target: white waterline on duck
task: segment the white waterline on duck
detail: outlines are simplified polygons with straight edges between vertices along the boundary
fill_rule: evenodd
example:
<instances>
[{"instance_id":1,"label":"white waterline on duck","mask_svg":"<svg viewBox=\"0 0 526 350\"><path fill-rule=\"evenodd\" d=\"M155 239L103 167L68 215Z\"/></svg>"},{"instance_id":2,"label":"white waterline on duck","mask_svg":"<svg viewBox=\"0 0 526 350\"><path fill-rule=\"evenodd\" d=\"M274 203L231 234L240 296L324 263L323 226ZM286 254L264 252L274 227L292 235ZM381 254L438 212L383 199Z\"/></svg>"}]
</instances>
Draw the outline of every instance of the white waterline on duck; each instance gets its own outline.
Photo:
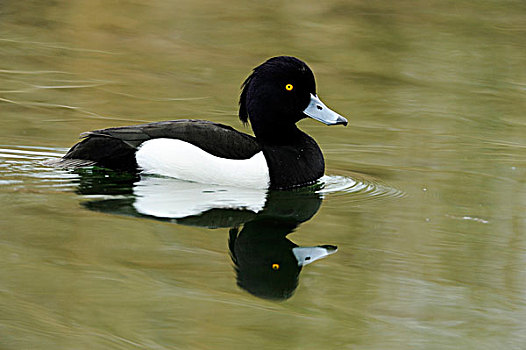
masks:
<instances>
[{"instance_id":1,"label":"white waterline on duck","mask_svg":"<svg viewBox=\"0 0 526 350\"><path fill-rule=\"evenodd\" d=\"M228 159L215 156L187 142L175 139L159 138L144 142L136 153L137 163L144 174L153 174L172 177L183 180L203 183L262 189L268 188L270 182L269 171L266 160L261 151L249 159Z\"/></svg>"}]
</instances>

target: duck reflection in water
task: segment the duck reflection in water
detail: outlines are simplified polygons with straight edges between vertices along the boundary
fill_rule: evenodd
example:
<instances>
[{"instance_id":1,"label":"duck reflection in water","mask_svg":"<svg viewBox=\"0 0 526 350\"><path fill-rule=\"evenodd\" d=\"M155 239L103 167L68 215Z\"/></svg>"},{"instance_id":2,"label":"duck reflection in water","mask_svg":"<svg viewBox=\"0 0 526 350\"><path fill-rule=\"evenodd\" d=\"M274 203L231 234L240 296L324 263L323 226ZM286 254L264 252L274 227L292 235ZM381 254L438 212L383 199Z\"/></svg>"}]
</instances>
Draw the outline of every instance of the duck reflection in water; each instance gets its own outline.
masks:
<instances>
[{"instance_id":1,"label":"duck reflection in water","mask_svg":"<svg viewBox=\"0 0 526 350\"><path fill-rule=\"evenodd\" d=\"M302 267L314 261L336 252L337 248L331 245L324 245L312 247L300 247L285 237L295 230L299 224L308 220L318 211L321 203L321 197L315 192L303 192L270 192L266 205L262 212L253 219L245 223L240 232L238 228L230 228L229 241L230 253L236 269L238 286L259 297L270 299L286 299L292 296L298 284L298 277Z\"/></svg>"},{"instance_id":2,"label":"duck reflection in water","mask_svg":"<svg viewBox=\"0 0 526 350\"><path fill-rule=\"evenodd\" d=\"M82 195L89 196L105 195L105 199L88 200L81 205L91 210L175 222L179 224L212 228L230 228L228 244L237 277L237 283L239 287L260 298L279 300L290 298L297 287L299 275L303 266L336 252L337 248L331 245L323 245L311 247L300 247L287 238L300 224L312 218L318 211L322 202L322 196L314 188L291 191L272 191L199 184L169 178L145 177L94 169L79 169L80 183L77 192Z\"/></svg>"}]
</instances>

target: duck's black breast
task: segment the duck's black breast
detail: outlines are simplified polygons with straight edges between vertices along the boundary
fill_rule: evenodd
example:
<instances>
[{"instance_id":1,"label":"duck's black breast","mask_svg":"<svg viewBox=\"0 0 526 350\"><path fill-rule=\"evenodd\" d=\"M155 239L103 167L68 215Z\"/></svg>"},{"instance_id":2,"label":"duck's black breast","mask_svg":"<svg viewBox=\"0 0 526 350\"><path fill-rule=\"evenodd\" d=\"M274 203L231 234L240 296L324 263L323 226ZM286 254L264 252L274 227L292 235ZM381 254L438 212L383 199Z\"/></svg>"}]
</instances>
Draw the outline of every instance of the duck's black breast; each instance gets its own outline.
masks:
<instances>
[{"instance_id":1,"label":"duck's black breast","mask_svg":"<svg viewBox=\"0 0 526 350\"><path fill-rule=\"evenodd\" d=\"M266 158L269 169L270 180L272 189L289 189L314 184L318 179L324 175L325 165L323 155L315 140L306 134L298 130L299 134L295 137L293 143L276 145L262 143L261 147Z\"/></svg>"},{"instance_id":2,"label":"duck's black breast","mask_svg":"<svg viewBox=\"0 0 526 350\"><path fill-rule=\"evenodd\" d=\"M92 131L82 134L84 139L71 148L63 158L63 165L76 165L80 166L87 165L98 165L109 168L135 171L137 167L135 153L140 145L146 141L158 138L168 138L181 140L192 144L215 156L230 159L247 159L260 152L261 148L254 137L237 131L229 126L204 120L174 120L138 125L104 129Z\"/></svg>"}]
</instances>

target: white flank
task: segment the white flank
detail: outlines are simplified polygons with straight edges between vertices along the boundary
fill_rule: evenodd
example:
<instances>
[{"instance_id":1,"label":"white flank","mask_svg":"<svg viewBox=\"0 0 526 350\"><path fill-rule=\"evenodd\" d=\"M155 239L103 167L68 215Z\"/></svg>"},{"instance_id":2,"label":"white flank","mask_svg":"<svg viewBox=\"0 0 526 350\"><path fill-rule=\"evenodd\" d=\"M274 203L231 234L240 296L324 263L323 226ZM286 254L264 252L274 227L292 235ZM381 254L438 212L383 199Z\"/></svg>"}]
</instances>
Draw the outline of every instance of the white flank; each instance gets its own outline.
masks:
<instances>
[{"instance_id":1,"label":"white flank","mask_svg":"<svg viewBox=\"0 0 526 350\"><path fill-rule=\"evenodd\" d=\"M246 187L263 189L268 187L270 179L266 160L262 152L255 154L252 158L244 160L237 160L218 157L208 153L196 146L184 141L173 139L160 138L144 142L136 153L136 161L144 174L154 174L172 177L184 180L202 183Z\"/></svg>"},{"instance_id":2,"label":"white flank","mask_svg":"<svg viewBox=\"0 0 526 350\"><path fill-rule=\"evenodd\" d=\"M140 213L162 218L173 218L177 219L200 214L211 209L229 209L248 210L256 213L262 210L266 201L266 189L254 189L239 187L233 187L221 185L209 185L200 183L181 181L176 179L144 176L135 185L133 190L136 197L133 207Z\"/></svg>"}]
</instances>

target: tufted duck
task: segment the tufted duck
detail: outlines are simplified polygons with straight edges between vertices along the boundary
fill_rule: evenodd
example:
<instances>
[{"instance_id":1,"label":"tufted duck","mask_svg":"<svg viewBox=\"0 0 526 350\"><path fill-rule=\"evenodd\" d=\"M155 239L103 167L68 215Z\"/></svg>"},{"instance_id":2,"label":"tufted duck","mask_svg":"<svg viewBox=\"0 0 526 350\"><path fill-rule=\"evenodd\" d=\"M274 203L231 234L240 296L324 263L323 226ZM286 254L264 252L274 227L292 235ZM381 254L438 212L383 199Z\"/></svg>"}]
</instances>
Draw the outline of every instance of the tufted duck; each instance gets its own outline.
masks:
<instances>
[{"instance_id":1,"label":"tufted duck","mask_svg":"<svg viewBox=\"0 0 526 350\"><path fill-rule=\"evenodd\" d=\"M239 132L228 126L204 120L180 120L157 122L139 125L102 129L80 134L84 139L71 148L62 159L47 162L60 167L100 166L113 169L168 176L190 181L257 188L288 189L312 184L323 175L325 166L322 152L314 140L295 126L297 122L307 116L329 125L347 124L347 120L324 105L317 96L314 75L304 62L294 57L281 56L270 59L254 69L250 76L243 82L239 105L239 117L242 122L251 124L255 137Z\"/></svg>"}]
</instances>

